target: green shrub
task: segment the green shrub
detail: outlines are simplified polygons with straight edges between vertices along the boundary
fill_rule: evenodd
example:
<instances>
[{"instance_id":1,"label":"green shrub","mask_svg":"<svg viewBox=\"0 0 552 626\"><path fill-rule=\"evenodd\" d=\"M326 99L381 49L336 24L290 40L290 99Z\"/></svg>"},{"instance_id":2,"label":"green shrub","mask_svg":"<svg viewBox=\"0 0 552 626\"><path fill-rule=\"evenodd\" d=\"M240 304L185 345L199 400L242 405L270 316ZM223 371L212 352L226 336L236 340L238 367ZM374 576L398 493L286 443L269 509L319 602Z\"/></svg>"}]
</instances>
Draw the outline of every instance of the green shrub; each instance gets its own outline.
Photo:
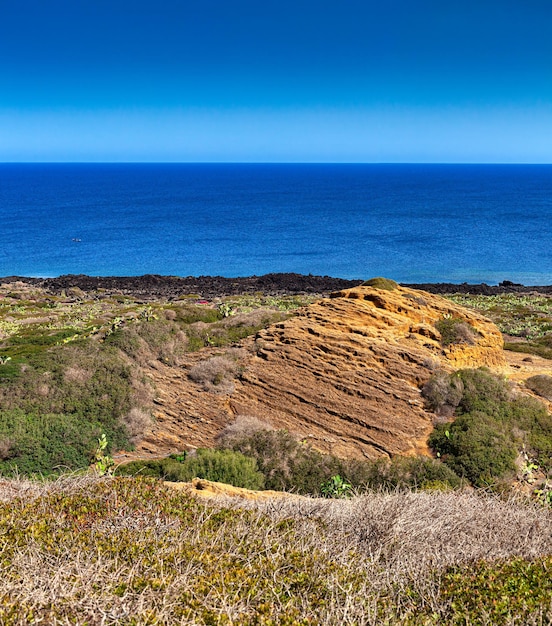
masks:
<instances>
[{"instance_id":1,"label":"green shrub","mask_svg":"<svg viewBox=\"0 0 552 626\"><path fill-rule=\"evenodd\" d=\"M552 579L550 575L551 557L532 561L516 558L501 562L480 562L451 567L439 575L441 605L450 607L441 623L460 624L492 624L537 623L524 618L540 611L545 614L550 610L550 599L552 595ZM550 623L549 618L538 623Z\"/></svg>"},{"instance_id":2,"label":"green shrub","mask_svg":"<svg viewBox=\"0 0 552 626\"><path fill-rule=\"evenodd\" d=\"M188 338L190 351L195 351L207 346L222 347L234 344L244 338L255 334L260 330L275 322L280 321L289 317L287 313L260 308L251 311L228 316L214 323L208 324L194 324L187 327L186 331Z\"/></svg>"},{"instance_id":3,"label":"green shrub","mask_svg":"<svg viewBox=\"0 0 552 626\"><path fill-rule=\"evenodd\" d=\"M429 444L441 457L446 464L459 476L467 478L473 485L481 487L495 484L498 479L515 470L515 461L517 454L516 446L505 430L491 417L480 411L459 416L453 423L437 425L429 438Z\"/></svg>"},{"instance_id":4,"label":"green shrub","mask_svg":"<svg viewBox=\"0 0 552 626\"><path fill-rule=\"evenodd\" d=\"M136 475L159 478L174 482L188 482L195 478L199 478L254 490L262 489L264 485L264 475L258 471L256 461L240 453L229 450L199 449L192 455L179 455L176 459L173 455L164 459L145 461L135 461L119 467L116 473L122 475Z\"/></svg>"},{"instance_id":5,"label":"green shrub","mask_svg":"<svg viewBox=\"0 0 552 626\"><path fill-rule=\"evenodd\" d=\"M18 370L17 376L0 379L0 405L5 412L19 411L32 431L33 443L11 459L8 468L5 464L0 470L11 472L14 467L21 473L50 473L57 467L87 467L89 461L90 445L104 432L113 448L132 448L131 438L137 437L135 418L130 431L128 418L136 414L134 378L131 369L115 346L90 339L65 345L58 345L34 354L15 364ZM61 453L51 450L51 446L41 443L50 439L58 424L63 424L64 432L55 436L65 451ZM18 442L17 433L4 430L4 436ZM43 455L49 448L53 454L48 462ZM27 453L34 445L37 453ZM74 455L67 450L75 445ZM17 428L14 421L11 428ZM31 429L30 421L35 423ZM30 441L26 434L25 441Z\"/></svg>"},{"instance_id":6,"label":"green shrub","mask_svg":"<svg viewBox=\"0 0 552 626\"><path fill-rule=\"evenodd\" d=\"M441 344L446 347L452 344L466 344L473 345L476 341L477 332L463 319L454 317L445 317L435 323L435 327L441 335Z\"/></svg>"},{"instance_id":7,"label":"green shrub","mask_svg":"<svg viewBox=\"0 0 552 626\"><path fill-rule=\"evenodd\" d=\"M393 490L397 488L418 489L434 489L438 486L443 489L455 489L461 487L463 483L459 476L450 468L439 460L426 457L402 457L398 456L391 459L382 459L371 463L363 462L365 474L364 479L364 485L372 489Z\"/></svg>"},{"instance_id":8,"label":"green shrub","mask_svg":"<svg viewBox=\"0 0 552 626\"><path fill-rule=\"evenodd\" d=\"M526 387L530 389L542 397L552 402L552 376L542 374L529 377L525 382Z\"/></svg>"},{"instance_id":9,"label":"green shrub","mask_svg":"<svg viewBox=\"0 0 552 626\"><path fill-rule=\"evenodd\" d=\"M398 283L390 279L382 277L375 277L364 282L362 285L366 286L370 286L375 288L389 291L394 290L398 288Z\"/></svg>"},{"instance_id":10,"label":"green shrub","mask_svg":"<svg viewBox=\"0 0 552 626\"><path fill-rule=\"evenodd\" d=\"M507 350L521 353L539 356L546 359L552 360L552 348L546 345L541 340L532 340L534 341L522 342L517 341L513 342L505 341L504 345L504 349Z\"/></svg>"},{"instance_id":11,"label":"green shrub","mask_svg":"<svg viewBox=\"0 0 552 626\"><path fill-rule=\"evenodd\" d=\"M201 322L208 324L218 321L222 319L222 315L218 309L207 307L203 305L180 304L176 304L170 309L175 311L175 321L181 326L189 325L194 323Z\"/></svg>"},{"instance_id":12,"label":"green shrub","mask_svg":"<svg viewBox=\"0 0 552 626\"><path fill-rule=\"evenodd\" d=\"M141 342L136 327L131 326L127 326L118 329L105 338L106 345L112 346L118 348L126 354L132 357L136 357L141 347Z\"/></svg>"},{"instance_id":13,"label":"green shrub","mask_svg":"<svg viewBox=\"0 0 552 626\"><path fill-rule=\"evenodd\" d=\"M313 495L324 495L324 490L332 490L333 477L338 476L347 484L357 491L368 489L391 489L399 487L424 488L430 484L439 481L448 487L455 488L461 486L461 480L454 472L439 461L425 457L396 457L391 460L368 461L355 459L340 459L332 455L324 454L301 442L290 433L284 430L262 430L255 425L253 432L243 432L241 437L239 430L219 438L219 445L226 446L256 459L259 469L265 475L265 485L267 489L284 490Z\"/></svg>"},{"instance_id":14,"label":"green shrub","mask_svg":"<svg viewBox=\"0 0 552 626\"><path fill-rule=\"evenodd\" d=\"M119 466L115 472L117 475L134 476L141 476L161 479L174 482L183 482L188 481L187 475L182 469L182 462L170 457L162 459L133 461Z\"/></svg>"},{"instance_id":15,"label":"green shrub","mask_svg":"<svg viewBox=\"0 0 552 626\"><path fill-rule=\"evenodd\" d=\"M97 439L101 431L101 426L81 419L77 416L64 414L48 414L42 415L28 414L18 409L0 411L0 439L3 443L0 465L0 474L9 476L15 473L26 475L45 475L86 467L90 464L93 452L97 444Z\"/></svg>"},{"instance_id":16,"label":"green shrub","mask_svg":"<svg viewBox=\"0 0 552 626\"><path fill-rule=\"evenodd\" d=\"M339 460L328 455L324 455L305 444L301 443L290 433L284 430L258 430L241 438L237 437L228 442L230 448L256 460L259 469L265 477L265 485L267 489L290 491L295 491L306 494L319 494L321 485L333 475L342 474L342 465Z\"/></svg>"},{"instance_id":17,"label":"green shrub","mask_svg":"<svg viewBox=\"0 0 552 626\"><path fill-rule=\"evenodd\" d=\"M513 398L511 388L506 380L494 375L485 368L475 369L464 369L449 375L438 372L423 389L431 409L438 411L444 406L451 408L455 405L457 418L453 423L437 425L429 439L429 444L440 456L445 463L459 475L468 479L475 485L481 486L490 484L504 478L516 468L514 462L518 453L522 450L538 463L541 469L548 471L552 468L552 416L540 401L521 395Z\"/></svg>"},{"instance_id":18,"label":"green shrub","mask_svg":"<svg viewBox=\"0 0 552 626\"><path fill-rule=\"evenodd\" d=\"M188 481L195 477L251 489L262 489L264 485L264 475L258 471L255 459L246 456L238 452L226 450L198 449L195 455L187 458L181 465L183 469L183 474Z\"/></svg>"},{"instance_id":19,"label":"green shrub","mask_svg":"<svg viewBox=\"0 0 552 626\"><path fill-rule=\"evenodd\" d=\"M322 496L330 498L346 498L351 496L352 485L349 483L339 475L334 475L322 484L320 489Z\"/></svg>"},{"instance_id":20,"label":"green shrub","mask_svg":"<svg viewBox=\"0 0 552 626\"><path fill-rule=\"evenodd\" d=\"M511 387L507 380L494 374L488 368L482 367L477 369L463 369L456 372L453 376L458 376L462 382L463 387L462 396L457 409L459 413L465 413L473 411L479 411L495 415L504 410L505 404L511 399Z\"/></svg>"}]
</instances>

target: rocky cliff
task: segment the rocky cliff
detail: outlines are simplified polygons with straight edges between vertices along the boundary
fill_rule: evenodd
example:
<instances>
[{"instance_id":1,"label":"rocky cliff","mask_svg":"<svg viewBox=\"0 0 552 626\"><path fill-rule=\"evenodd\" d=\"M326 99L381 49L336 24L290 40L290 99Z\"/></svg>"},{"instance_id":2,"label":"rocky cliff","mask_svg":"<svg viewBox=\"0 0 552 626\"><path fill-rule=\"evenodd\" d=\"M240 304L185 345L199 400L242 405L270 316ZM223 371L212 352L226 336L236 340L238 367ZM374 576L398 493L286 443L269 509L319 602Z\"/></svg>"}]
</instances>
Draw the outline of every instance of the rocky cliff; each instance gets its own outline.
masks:
<instances>
[{"instance_id":1,"label":"rocky cliff","mask_svg":"<svg viewBox=\"0 0 552 626\"><path fill-rule=\"evenodd\" d=\"M435 295L398 286L390 290L367 286L360 286L336 292L301 310L297 316L272 326L244 342L241 360L242 371L231 394L218 394L205 391L189 379L188 372L193 365L206 357L205 353L191 355L183 368L177 369L160 364L152 372L158 391L155 426L138 449L138 455L158 454L188 447L212 445L215 435L237 415L253 415L277 427L296 432L318 449L342 456L374 458L387 455L427 453L426 440L432 426L432 415L425 410L420 389L435 369L486 366L499 367L505 366L501 334L489 320ZM471 328L473 337L470 343L454 343L444 348L434 323L444 319L464 320Z\"/></svg>"}]
</instances>

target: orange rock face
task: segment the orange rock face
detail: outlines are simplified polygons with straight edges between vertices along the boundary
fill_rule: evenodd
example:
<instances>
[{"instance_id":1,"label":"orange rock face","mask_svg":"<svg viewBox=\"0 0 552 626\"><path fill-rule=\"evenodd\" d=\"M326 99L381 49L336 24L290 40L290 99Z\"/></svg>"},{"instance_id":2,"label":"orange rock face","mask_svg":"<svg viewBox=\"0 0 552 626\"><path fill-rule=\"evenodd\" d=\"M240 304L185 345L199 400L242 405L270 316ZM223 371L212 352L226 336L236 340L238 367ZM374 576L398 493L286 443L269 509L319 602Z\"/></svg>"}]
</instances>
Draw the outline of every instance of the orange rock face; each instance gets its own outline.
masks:
<instances>
[{"instance_id":1,"label":"orange rock face","mask_svg":"<svg viewBox=\"0 0 552 626\"><path fill-rule=\"evenodd\" d=\"M224 396L202 391L187 378L186 369L178 371L162 366L156 381L159 389L157 425L141 446L154 454L156 445L173 451L179 447L212 445L215 435L237 415L252 415L269 422L275 427L298 433L318 449L344 457L373 458L397 454L404 455L428 453L426 441L432 427L432 415L425 410L420 389L437 367L452 369L483 366L500 367L505 365L501 332L488 320L436 295L400 287L391 291L365 286L338 292L303 309L297 316L272 326L242 344L247 350L241 375L232 394ZM474 342L442 347L435 322L448 317L464 320L474 329ZM199 356L190 356L190 367Z\"/></svg>"},{"instance_id":2,"label":"orange rock face","mask_svg":"<svg viewBox=\"0 0 552 626\"><path fill-rule=\"evenodd\" d=\"M243 488L236 487L222 483L195 478L191 482L185 483L165 482L166 485L177 490L183 491L199 499L210 500L218 498L235 498L243 500L268 500L277 498L298 499L304 498L304 496L283 492L266 490L262 491L255 491Z\"/></svg>"}]
</instances>

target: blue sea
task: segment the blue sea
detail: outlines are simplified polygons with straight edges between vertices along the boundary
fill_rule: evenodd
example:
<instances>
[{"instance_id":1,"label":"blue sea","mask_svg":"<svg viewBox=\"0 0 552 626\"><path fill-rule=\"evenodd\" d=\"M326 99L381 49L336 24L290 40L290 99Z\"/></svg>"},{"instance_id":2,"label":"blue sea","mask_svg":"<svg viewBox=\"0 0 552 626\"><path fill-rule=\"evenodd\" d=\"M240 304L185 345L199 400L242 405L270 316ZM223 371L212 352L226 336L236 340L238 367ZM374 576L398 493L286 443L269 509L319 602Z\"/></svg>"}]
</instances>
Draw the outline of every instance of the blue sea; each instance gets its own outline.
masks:
<instances>
[{"instance_id":1,"label":"blue sea","mask_svg":"<svg viewBox=\"0 0 552 626\"><path fill-rule=\"evenodd\" d=\"M552 166L504 165L155 164L0 164L0 276L12 275L50 277L66 274L119 275L163 274L180 276L217 275L230 277L289 272L359 279L382 275L403 282L486 282L492 285L505 280L531 285L552 284Z\"/></svg>"}]
</instances>

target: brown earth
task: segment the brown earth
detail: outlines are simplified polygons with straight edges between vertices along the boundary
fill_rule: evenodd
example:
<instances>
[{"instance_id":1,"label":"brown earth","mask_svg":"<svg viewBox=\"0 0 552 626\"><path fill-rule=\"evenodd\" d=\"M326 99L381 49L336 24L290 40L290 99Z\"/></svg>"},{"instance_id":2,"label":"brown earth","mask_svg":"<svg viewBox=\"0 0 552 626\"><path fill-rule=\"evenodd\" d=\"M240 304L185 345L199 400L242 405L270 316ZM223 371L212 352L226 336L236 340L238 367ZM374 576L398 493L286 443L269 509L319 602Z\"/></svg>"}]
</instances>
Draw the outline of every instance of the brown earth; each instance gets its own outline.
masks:
<instances>
[{"instance_id":1,"label":"brown earth","mask_svg":"<svg viewBox=\"0 0 552 626\"><path fill-rule=\"evenodd\" d=\"M524 385L524 381L533 376L540 375L545 375L552 376L552 361L535 355L528 356L527 354L509 351L505 351L507 367L504 371L510 381L517 384L519 389L524 393L531 395L541 401L548 409L552 413L552 402L528 389Z\"/></svg>"},{"instance_id":2,"label":"brown earth","mask_svg":"<svg viewBox=\"0 0 552 626\"><path fill-rule=\"evenodd\" d=\"M366 286L359 286L337 292L302 309L297 316L272 326L243 342L240 359L243 370L231 393L211 393L191 381L188 375L192 365L222 351L210 350L188 355L182 368L170 367L159 362L152 363L149 371L157 391L155 410L156 422L136 451L126 458L157 456L193 447L211 446L219 432L238 415L250 415L298 434L318 449L345 457L374 458L396 454L427 454L426 439L432 428L433 415L425 410L420 389L437 367L452 368L485 366L505 368L502 337L497 328L487 319L438 296L402 287L389 291ZM474 345L462 344L443 349L434 323L446 316L456 317L468 322L478 332Z\"/></svg>"},{"instance_id":3,"label":"brown earth","mask_svg":"<svg viewBox=\"0 0 552 626\"><path fill-rule=\"evenodd\" d=\"M306 497L299 495L286 492L267 490L255 491L226 484L202 479L196 478L189 482L175 482L165 481L165 485L177 490L185 492L195 497L206 500L211 500L215 498L236 498L240 500L268 500L276 498L284 498L303 499Z\"/></svg>"}]
</instances>

